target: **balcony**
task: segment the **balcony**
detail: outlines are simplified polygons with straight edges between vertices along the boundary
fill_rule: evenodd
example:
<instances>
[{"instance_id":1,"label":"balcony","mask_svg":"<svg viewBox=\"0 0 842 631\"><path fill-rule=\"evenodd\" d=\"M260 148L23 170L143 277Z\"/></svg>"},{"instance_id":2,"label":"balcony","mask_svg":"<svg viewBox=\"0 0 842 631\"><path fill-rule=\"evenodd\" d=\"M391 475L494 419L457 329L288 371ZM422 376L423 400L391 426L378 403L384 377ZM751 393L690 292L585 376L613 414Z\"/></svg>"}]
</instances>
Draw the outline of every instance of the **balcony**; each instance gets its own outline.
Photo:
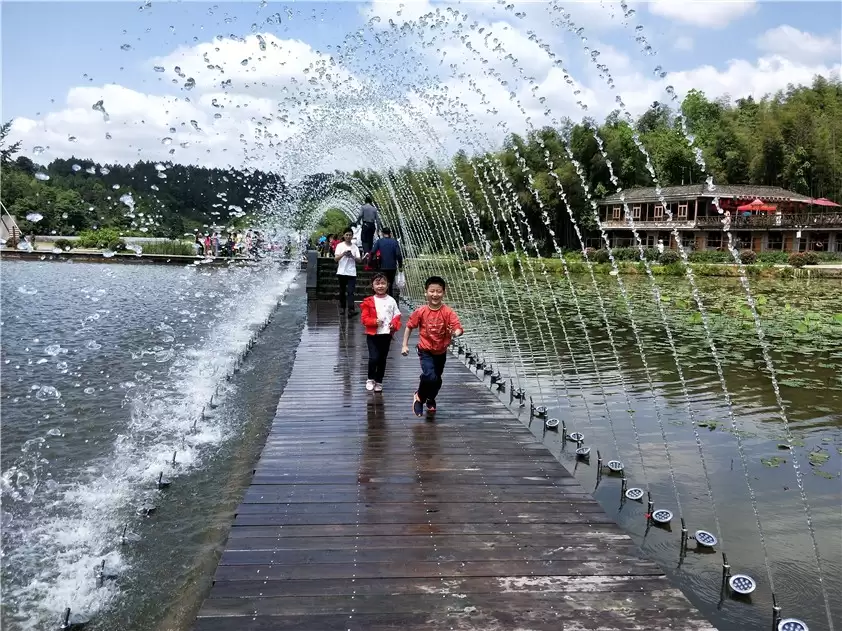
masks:
<instances>
[{"instance_id":1,"label":"balcony","mask_svg":"<svg viewBox=\"0 0 842 631\"><path fill-rule=\"evenodd\" d=\"M731 229L803 229L816 228L820 229L831 228L842 228L842 212L826 212L824 213L790 213L779 215L769 214L745 216L737 215L731 217ZM697 218L695 226L699 228L714 229L722 227L722 219L720 215L714 216L705 216Z\"/></svg>"},{"instance_id":2,"label":"balcony","mask_svg":"<svg viewBox=\"0 0 842 631\"><path fill-rule=\"evenodd\" d=\"M683 219L674 219L673 221L663 220L634 220L634 227L638 230L671 230L674 228L681 230L692 229L696 226L693 220ZM631 229L630 223L625 220L612 220L602 220L602 224L605 229Z\"/></svg>"}]
</instances>

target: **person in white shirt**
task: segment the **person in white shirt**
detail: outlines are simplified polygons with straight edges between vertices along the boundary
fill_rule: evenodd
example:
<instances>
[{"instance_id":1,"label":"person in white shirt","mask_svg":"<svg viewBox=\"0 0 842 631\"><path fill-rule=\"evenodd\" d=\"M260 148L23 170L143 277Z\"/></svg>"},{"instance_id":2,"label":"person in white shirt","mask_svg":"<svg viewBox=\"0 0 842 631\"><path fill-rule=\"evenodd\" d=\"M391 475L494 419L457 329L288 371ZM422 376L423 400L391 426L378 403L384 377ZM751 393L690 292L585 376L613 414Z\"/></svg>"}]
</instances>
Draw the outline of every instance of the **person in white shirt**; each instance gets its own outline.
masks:
<instances>
[{"instance_id":1,"label":"person in white shirt","mask_svg":"<svg viewBox=\"0 0 842 631\"><path fill-rule=\"evenodd\" d=\"M347 303L347 314L349 318L357 313L354 300L356 281L356 263L361 261L361 255L358 247L352 243L353 233L350 227L345 230L343 235L344 241L336 245L334 259L338 263L337 276L339 283L339 300L341 313L345 315Z\"/></svg>"}]
</instances>

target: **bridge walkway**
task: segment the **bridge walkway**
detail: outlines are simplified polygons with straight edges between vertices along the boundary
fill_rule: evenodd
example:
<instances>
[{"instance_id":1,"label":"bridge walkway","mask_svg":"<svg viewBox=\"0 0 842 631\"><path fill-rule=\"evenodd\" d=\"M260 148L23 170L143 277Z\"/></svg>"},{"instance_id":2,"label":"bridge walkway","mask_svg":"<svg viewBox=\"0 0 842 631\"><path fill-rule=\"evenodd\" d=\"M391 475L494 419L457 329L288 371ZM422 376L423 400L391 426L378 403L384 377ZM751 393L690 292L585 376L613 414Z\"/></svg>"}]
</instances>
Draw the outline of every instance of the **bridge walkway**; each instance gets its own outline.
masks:
<instances>
[{"instance_id":1,"label":"bridge walkway","mask_svg":"<svg viewBox=\"0 0 842 631\"><path fill-rule=\"evenodd\" d=\"M195 631L373 631L422 629L541 630L714 629L654 563L640 556L634 544L569 473L465 366L449 357L435 421L413 416L410 399L420 373L416 357L402 358L394 341L382 395L365 392L366 346L359 320L341 320L335 303L310 302L308 318L292 371L260 460L236 516L210 592L196 620Z\"/></svg>"}]
</instances>

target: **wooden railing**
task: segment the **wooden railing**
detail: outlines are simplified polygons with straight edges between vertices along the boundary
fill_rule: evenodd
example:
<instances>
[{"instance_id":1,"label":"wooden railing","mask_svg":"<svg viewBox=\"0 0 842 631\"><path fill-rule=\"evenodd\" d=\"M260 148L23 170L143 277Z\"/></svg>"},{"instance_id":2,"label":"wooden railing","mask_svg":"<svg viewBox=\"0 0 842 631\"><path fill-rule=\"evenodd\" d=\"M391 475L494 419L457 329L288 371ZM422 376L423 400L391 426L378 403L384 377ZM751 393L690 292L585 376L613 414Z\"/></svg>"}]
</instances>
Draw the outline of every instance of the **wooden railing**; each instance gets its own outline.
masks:
<instances>
[{"instance_id":1,"label":"wooden railing","mask_svg":"<svg viewBox=\"0 0 842 631\"><path fill-rule=\"evenodd\" d=\"M756 228L760 229L779 228L819 228L842 227L842 213L800 213L796 214L784 214L777 216L773 214L745 216L737 215L731 217L731 228ZM702 228L716 228L722 226L722 217L718 216L711 216L697 217L696 226Z\"/></svg>"},{"instance_id":2,"label":"wooden railing","mask_svg":"<svg viewBox=\"0 0 842 631\"><path fill-rule=\"evenodd\" d=\"M671 222L666 219L661 220L634 220L634 226L638 229L654 229L671 230L672 228L685 229L695 228L693 220L683 219L676 219ZM618 220L611 219L602 221L603 227L607 229L622 228L630 229L629 221L623 220Z\"/></svg>"}]
</instances>

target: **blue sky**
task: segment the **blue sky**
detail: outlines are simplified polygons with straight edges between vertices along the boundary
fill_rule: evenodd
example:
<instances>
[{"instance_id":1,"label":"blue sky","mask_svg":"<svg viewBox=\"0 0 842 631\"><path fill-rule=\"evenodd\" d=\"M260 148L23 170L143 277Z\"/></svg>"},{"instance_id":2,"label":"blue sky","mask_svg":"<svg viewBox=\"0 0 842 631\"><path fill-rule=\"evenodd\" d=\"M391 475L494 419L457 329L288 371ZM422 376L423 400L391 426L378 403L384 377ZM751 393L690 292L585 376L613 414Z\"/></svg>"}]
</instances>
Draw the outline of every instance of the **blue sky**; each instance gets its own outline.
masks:
<instances>
[{"instance_id":1,"label":"blue sky","mask_svg":"<svg viewBox=\"0 0 842 631\"><path fill-rule=\"evenodd\" d=\"M155 2L141 11L141 1L123 2L2 2L2 107L4 120L18 117L29 122L17 126L26 149L49 140L47 157L81 151L77 146L62 146L61 137L104 133L104 128L93 131L92 120L78 118L80 99L97 99L95 90L114 84L127 89L105 103L112 115L111 129L117 129L122 111L137 118L138 108L157 108L149 97L170 95L184 110L186 95L198 111L200 98L216 89L210 81L189 94L171 72L175 51L181 47L182 59L198 56L201 44L220 63L231 41L220 43L221 51L206 47L216 35L245 37L255 32L305 42L313 51L291 58L290 64L327 54L349 34L365 28L367 19L375 13L384 19L376 28L384 33L389 16L399 22L427 12L431 5L406 0L403 15L397 16L398 3L376 0L372 3L336 2L269 3L265 7L256 2ZM663 85L650 84L653 66L660 63L673 74L667 78L680 92L695 86L716 97L726 93L736 98L746 91L757 95L785 87L788 81L808 81L815 72L830 72L839 68L842 7L838 2L756 2L748 0L683 4L680 0L667 0L635 6L634 23L640 24L659 54L653 58L643 55L634 40L634 27L622 27L619 7L606 9L596 2L564 5L609 66L631 110L663 96ZM495 3L468 3L432 4L432 8L454 7L486 26L500 33L500 22L508 24L507 45L527 73L536 77L559 113L576 116L574 98L561 95L551 66L530 47L527 33L532 29L565 60L568 68L598 108L603 102L600 82L576 38L549 20L548 3L516 3L512 12ZM437 72L447 71L447 64L439 67L435 47L449 45L448 63L457 61L469 78L479 79L482 67L471 65L470 55L453 60L461 45L452 32L449 41L442 35L432 49L415 49L415 57ZM410 79L412 70L388 59L387 49L370 57L346 60L351 71L357 71L372 59L395 64L395 71ZM140 127L128 117L120 124L134 127L126 156L162 149L144 146ZM268 91L275 85L269 65L281 62L274 58L263 61L262 77ZM152 71L152 58L169 56L166 74ZM498 108L507 126L518 128L515 111ZM147 120L151 144L159 144L160 133ZM108 156L115 143L85 149ZM495 105L508 94L487 92ZM186 160L211 159L184 151ZM266 22L277 13L282 25ZM67 107L68 94L75 90L76 99ZM205 138L205 145L218 144L219 138ZM229 58L228 77L238 60ZM277 82L279 91L287 85L287 77ZM522 10L527 16L521 20L513 15ZM461 87L449 80L451 92ZM256 39L249 39L257 57ZM373 79L389 83L388 75Z\"/></svg>"}]
</instances>

